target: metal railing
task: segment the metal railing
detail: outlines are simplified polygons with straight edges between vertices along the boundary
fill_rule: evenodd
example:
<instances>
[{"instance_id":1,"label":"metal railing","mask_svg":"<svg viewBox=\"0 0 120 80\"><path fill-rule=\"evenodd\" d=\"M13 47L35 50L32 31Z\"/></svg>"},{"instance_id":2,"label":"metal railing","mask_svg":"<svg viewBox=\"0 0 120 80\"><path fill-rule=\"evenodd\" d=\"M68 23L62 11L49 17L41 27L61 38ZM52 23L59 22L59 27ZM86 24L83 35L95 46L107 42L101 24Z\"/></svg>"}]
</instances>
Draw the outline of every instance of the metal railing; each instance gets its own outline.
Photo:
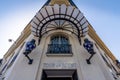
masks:
<instances>
[{"instance_id":1,"label":"metal railing","mask_svg":"<svg viewBox=\"0 0 120 80\"><path fill-rule=\"evenodd\" d=\"M72 53L72 49L70 44L48 44L48 48L47 53L50 54L58 54L56 53L60 54L59 53L67 54L71 54Z\"/></svg>"}]
</instances>

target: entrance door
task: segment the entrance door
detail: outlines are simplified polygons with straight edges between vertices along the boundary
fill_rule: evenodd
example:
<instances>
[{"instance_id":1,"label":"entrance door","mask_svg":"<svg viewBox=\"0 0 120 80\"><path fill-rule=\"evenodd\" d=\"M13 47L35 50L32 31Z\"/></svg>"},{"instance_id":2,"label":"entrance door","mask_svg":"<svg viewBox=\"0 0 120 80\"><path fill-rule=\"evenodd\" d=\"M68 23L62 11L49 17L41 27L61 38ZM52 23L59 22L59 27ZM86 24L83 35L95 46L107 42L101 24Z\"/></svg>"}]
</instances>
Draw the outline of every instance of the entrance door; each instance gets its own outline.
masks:
<instances>
[{"instance_id":1,"label":"entrance door","mask_svg":"<svg viewBox=\"0 0 120 80\"><path fill-rule=\"evenodd\" d=\"M43 70L42 76L41 80L78 80L77 74L76 70Z\"/></svg>"},{"instance_id":2,"label":"entrance door","mask_svg":"<svg viewBox=\"0 0 120 80\"><path fill-rule=\"evenodd\" d=\"M72 78L68 77L49 77L51 78L47 78L47 80L72 80Z\"/></svg>"}]
</instances>

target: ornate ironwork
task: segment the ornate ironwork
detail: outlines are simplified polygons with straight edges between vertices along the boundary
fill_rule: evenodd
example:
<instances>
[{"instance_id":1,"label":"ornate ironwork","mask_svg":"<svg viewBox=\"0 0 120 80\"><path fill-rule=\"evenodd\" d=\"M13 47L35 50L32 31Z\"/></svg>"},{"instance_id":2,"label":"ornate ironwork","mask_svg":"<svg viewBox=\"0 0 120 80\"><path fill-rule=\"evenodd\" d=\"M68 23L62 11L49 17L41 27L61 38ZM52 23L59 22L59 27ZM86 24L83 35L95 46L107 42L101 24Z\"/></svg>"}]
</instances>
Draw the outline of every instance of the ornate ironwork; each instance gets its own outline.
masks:
<instances>
[{"instance_id":1,"label":"ornate ironwork","mask_svg":"<svg viewBox=\"0 0 120 80\"><path fill-rule=\"evenodd\" d=\"M44 6L35 16L31 22L32 27L32 31L35 36L39 37L39 41L38 41L39 43L42 37L45 33L53 30L60 29L68 31L75 34L78 38L78 39L81 44L81 40L80 38L81 36L85 36L88 30L88 23L86 19L83 15L79 10L80 9L73 7L75 6L66 6L65 4L61 5L54 4L56 5L52 6ZM63 22L67 22L67 23L72 26L68 27L72 29L70 29L66 28L66 25L64 25L65 23Z\"/></svg>"},{"instance_id":2,"label":"ornate ironwork","mask_svg":"<svg viewBox=\"0 0 120 80\"><path fill-rule=\"evenodd\" d=\"M67 54L71 54L72 53L72 49L70 44L50 44L49 43L48 48L47 54L61 54L59 53Z\"/></svg>"}]
</instances>

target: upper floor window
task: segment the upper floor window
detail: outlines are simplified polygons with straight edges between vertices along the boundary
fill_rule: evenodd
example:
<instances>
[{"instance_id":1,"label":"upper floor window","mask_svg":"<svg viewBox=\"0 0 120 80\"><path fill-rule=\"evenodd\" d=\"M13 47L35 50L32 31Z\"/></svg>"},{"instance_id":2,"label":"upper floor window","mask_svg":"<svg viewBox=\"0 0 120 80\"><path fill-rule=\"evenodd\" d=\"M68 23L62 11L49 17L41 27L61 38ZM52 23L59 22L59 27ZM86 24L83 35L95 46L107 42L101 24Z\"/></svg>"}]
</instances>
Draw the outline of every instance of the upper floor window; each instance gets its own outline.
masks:
<instances>
[{"instance_id":1,"label":"upper floor window","mask_svg":"<svg viewBox=\"0 0 120 80\"><path fill-rule=\"evenodd\" d=\"M59 53L57 54L62 53L64 54L65 52L65 54L67 53L71 53L71 45L69 43L69 39L63 35L54 35L56 36L52 36L50 42L50 44L48 46L48 53L57 53L55 54Z\"/></svg>"}]
</instances>

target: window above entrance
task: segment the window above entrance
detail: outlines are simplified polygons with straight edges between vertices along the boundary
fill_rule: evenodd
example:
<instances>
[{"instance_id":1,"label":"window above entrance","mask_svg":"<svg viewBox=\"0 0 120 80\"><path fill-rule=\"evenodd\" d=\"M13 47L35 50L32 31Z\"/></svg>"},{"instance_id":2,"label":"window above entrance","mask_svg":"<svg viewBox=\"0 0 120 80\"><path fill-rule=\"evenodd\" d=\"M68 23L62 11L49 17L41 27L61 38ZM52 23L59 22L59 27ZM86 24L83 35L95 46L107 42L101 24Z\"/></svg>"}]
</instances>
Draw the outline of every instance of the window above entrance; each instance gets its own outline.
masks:
<instances>
[{"instance_id":1,"label":"window above entrance","mask_svg":"<svg viewBox=\"0 0 120 80\"><path fill-rule=\"evenodd\" d=\"M50 42L50 44L48 44L48 49L47 54L71 54L72 53L71 46L69 42L69 40L66 36L59 34L58 35L52 36Z\"/></svg>"}]
</instances>

